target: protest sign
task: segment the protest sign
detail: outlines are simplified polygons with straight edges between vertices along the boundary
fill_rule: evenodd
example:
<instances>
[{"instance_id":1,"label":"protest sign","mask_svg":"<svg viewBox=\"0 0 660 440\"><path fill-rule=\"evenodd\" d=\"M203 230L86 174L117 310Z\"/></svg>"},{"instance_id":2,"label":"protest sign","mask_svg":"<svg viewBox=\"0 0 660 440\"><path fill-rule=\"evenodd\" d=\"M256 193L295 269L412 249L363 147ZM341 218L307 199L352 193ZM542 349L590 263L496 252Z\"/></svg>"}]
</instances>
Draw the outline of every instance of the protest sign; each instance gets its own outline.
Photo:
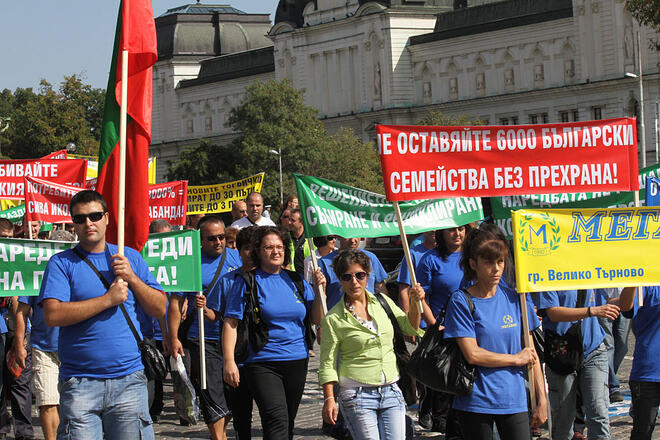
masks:
<instances>
[{"instance_id":1,"label":"protest sign","mask_svg":"<svg viewBox=\"0 0 660 440\"><path fill-rule=\"evenodd\" d=\"M6 218L15 223L21 223L25 212L25 204L7 209L0 212L0 218Z\"/></svg>"},{"instance_id":2,"label":"protest sign","mask_svg":"<svg viewBox=\"0 0 660 440\"><path fill-rule=\"evenodd\" d=\"M67 151L66 149L62 149L51 153L41 158L44 159L67 159Z\"/></svg>"},{"instance_id":3,"label":"protest sign","mask_svg":"<svg viewBox=\"0 0 660 440\"><path fill-rule=\"evenodd\" d=\"M0 198L7 199L20 199L24 198L25 177L30 177L43 178L56 183L64 184L83 187L85 182L86 164L84 160L29 159L31 160L0 160Z\"/></svg>"},{"instance_id":4,"label":"protest sign","mask_svg":"<svg viewBox=\"0 0 660 440\"><path fill-rule=\"evenodd\" d=\"M173 225L186 225L187 203L187 195L188 181L180 181L170 182L149 186L149 215L151 220L160 219L164 219Z\"/></svg>"},{"instance_id":5,"label":"protest sign","mask_svg":"<svg viewBox=\"0 0 660 440\"><path fill-rule=\"evenodd\" d=\"M345 185L325 179L294 174L300 204L303 215L306 237L313 237L335 234L345 237L377 237L400 234L392 204L386 200L385 196ZM484 218L480 198L455 198L455 199L412 201L400 204L404 226L407 233L418 233L430 230L459 226Z\"/></svg>"},{"instance_id":6,"label":"protest sign","mask_svg":"<svg viewBox=\"0 0 660 440\"><path fill-rule=\"evenodd\" d=\"M221 184L201 186L188 186L188 210L187 214L205 214L231 211L234 201L243 200L252 192L260 192L263 183L264 175L263 172L253 176L239 180Z\"/></svg>"},{"instance_id":7,"label":"protest sign","mask_svg":"<svg viewBox=\"0 0 660 440\"><path fill-rule=\"evenodd\" d=\"M513 233L511 222L511 211L519 209L549 209L572 208L600 208L631 207L635 205L633 192L594 192L588 193L545 194L527 195L516 195L490 198L493 217L497 225L510 237ZM647 177L660 177L660 164L655 164L639 171L638 180L640 188L640 199L644 201Z\"/></svg>"},{"instance_id":8,"label":"protest sign","mask_svg":"<svg viewBox=\"0 0 660 440\"><path fill-rule=\"evenodd\" d=\"M201 266L201 251L199 230L184 230L155 234L150 234L148 240L141 253L151 272L166 292L195 292L202 291Z\"/></svg>"},{"instance_id":9,"label":"protest sign","mask_svg":"<svg viewBox=\"0 0 660 440\"><path fill-rule=\"evenodd\" d=\"M393 201L464 196L490 196L520 194L555 193L559 190L572 192L591 191L626 191L638 189L636 127L634 118L615 119L561 124L510 126L433 127L421 126L377 126L377 136L387 199Z\"/></svg>"},{"instance_id":10,"label":"protest sign","mask_svg":"<svg viewBox=\"0 0 660 440\"><path fill-rule=\"evenodd\" d=\"M73 195L85 189L84 188L68 185L59 184L46 180L29 177L25 177L25 195L27 218L28 221L38 221L55 223L62 222L71 222L71 216L69 210L69 204Z\"/></svg>"},{"instance_id":11,"label":"protest sign","mask_svg":"<svg viewBox=\"0 0 660 440\"><path fill-rule=\"evenodd\" d=\"M39 294L40 286L47 262L54 254L73 247L78 243L40 240L32 240L0 238L0 296L35 296Z\"/></svg>"},{"instance_id":12,"label":"protest sign","mask_svg":"<svg viewBox=\"0 0 660 440\"><path fill-rule=\"evenodd\" d=\"M660 179L653 177L648 177L646 181L646 195L645 193L646 206L660 206Z\"/></svg>"},{"instance_id":13,"label":"protest sign","mask_svg":"<svg viewBox=\"0 0 660 440\"><path fill-rule=\"evenodd\" d=\"M660 241L660 208L654 207L638 208L584 209L530 210L521 209L513 213L515 266L517 290L521 292L529 292L591 288L654 285L660 284L660 268L655 257Z\"/></svg>"}]
</instances>

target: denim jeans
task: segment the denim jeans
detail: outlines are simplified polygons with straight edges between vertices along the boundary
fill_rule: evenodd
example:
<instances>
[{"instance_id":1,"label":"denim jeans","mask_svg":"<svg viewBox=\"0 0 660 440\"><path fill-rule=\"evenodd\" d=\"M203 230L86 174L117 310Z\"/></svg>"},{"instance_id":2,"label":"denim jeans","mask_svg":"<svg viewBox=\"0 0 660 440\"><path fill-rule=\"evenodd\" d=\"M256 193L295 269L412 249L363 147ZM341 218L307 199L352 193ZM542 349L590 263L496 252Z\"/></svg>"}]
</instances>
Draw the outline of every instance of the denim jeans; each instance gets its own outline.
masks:
<instances>
[{"instance_id":1,"label":"denim jeans","mask_svg":"<svg viewBox=\"0 0 660 440\"><path fill-rule=\"evenodd\" d=\"M620 382L616 374L627 352L627 342L630 326L630 319L626 318L620 314L614 321L604 318L598 318L601 325L605 332L605 342L608 353L609 368L608 375L609 390L610 394L620 390Z\"/></svg>"},{"instance_id":2,"label":"denim jeans","mask_svg":"<svg viewBox=\"0 0 660 440\"><path fill-rule=\"evenodd\" d=\"M567 375L561 375L553 372L550 368L546 368L549 391L549 399L552 411L553 440L570 440L573 436L573 424L576 412L576 397L578 386L582 394L587 424L588 436L590 440L603 439L610 439L609 418L608 413L609 401L608 378L608 359L606 347L604 343L586 356L579 370Z\"/></svg>"},{"instance_id":3,"label":"denim jeans","mask_svg":"<svg viewBox=\"0 0 660 440\"><path fill-rule=\"evenodd\" d=\"M631 380L629 384L632 396L632 404L634 409L633 420L633 427L630 440L651 440L654 429L660 403L660 382L644 382Z\"/></svg>"},{"instance_id":4,"label":"denim jeans","mask_svg":"<svg viewBox=\"0 0 660 440\"><path fill-rule=\"evenodd\" d=\"M142 369L126 376L109 379L100 379L80 377L73 377L59 383L60 398L60 422L57 434L58 439L76 440L99 439L104 438L108 440L139 439L154 439L154 433L148 404L147 380Z\"/></svg>"},{"instance_id":5,"label":"denim jeans","mask_svg":"<svg viewBox=\"0 0 660 440\"><path fill-rule=\"evenodd\" d=\"M405 422L406 408L403 396L398 386L395 384L370 387L340 388L338 399L339 405L345 419L348 428L352 435L354 440L405 440Z\"/></svg>"}]
</instances>

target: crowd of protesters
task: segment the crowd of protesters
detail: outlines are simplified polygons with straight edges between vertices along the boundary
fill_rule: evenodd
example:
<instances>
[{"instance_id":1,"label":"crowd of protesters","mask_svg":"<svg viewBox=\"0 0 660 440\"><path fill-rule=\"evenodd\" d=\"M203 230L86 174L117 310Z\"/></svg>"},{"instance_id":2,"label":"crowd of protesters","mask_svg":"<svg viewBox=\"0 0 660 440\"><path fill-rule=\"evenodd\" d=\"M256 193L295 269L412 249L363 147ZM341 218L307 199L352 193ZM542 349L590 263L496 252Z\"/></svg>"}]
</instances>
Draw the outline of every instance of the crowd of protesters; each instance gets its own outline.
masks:
<instances>
[{"instance_id":1,"label":"crowd of protesters","mask_svg":"<svg viewBox=\"0 0 660 440\"><path fill-rule=\"evenodd\" d=\"M2 363L0 417L0 439L13 430L16 439L34 438L31 415L33 393L45 439L154 438L153 423L157 423L164 406L163 383L145 378L139 347L125 320L135 323L144 338L153 340L165 356L181 357L198 398L201 415L212 439L225 439L231 422L239 440L251 439L253 406L259 411L264 439L291 439L315 343L320 345L319 383L323 392L323 433L339 439L410 439L412 422L406 415L406 400L398 383L401 377L393 347L394 328L399 326L410 346L418 343L429 326L440 325L446 338L454 338L464 357L477 371L471 394L452 396L418 384L418 425L425 430L445 433L446 440L530 439L551 413L552 439L565 440L585 438L577 422L583 414L588 439L610 439L608 403L623 400L617 373L627 349L628 331L633 326L636 340L630 383L634 424L630 439L651 439L660 402L660 363L658 359L660 287L645 288L643 306L638 305L635 288L550 292L529 295L525 314L516 290L510 244L497 226L483 222L423 233L410 251L418 284L414 285L404 259L397 276L398 290L388 292L384 281L389 277L375 254L359 248L360 239L328 236L307 240L297 197L288 197L276 224L266 215L263 197L257 192L233 204L231 225L227 228L219 215L189 216L189 227L200 231L203 292L164 293L139 253L129 248L120 256L116 245L105 241L109 210L99 193L83 190L71 200L72 227L50 232L50 240L80 241L75 248L53 255L44 274L39 296L7 298L0 305L5 318L0 321ZM556 371L544 362L541 350L523 345L522 318L526 316L531 336L576 333L584 356L573 372ZM37 221L19 228L7 219L0 219L0 237L45 238ZM236 358L249 316L260 325L261 345L250 335L248 353ZM169 232L173 227L165 220L154 220L150 226L150 233ZM204 311L204 344L200 339L197 309ZM201 346L205 353L206 388L202 390ZM180 414L181 425L192 423ZM533 382L529 383L527 370L533 371Z\"/></svg>"}]
</instances>

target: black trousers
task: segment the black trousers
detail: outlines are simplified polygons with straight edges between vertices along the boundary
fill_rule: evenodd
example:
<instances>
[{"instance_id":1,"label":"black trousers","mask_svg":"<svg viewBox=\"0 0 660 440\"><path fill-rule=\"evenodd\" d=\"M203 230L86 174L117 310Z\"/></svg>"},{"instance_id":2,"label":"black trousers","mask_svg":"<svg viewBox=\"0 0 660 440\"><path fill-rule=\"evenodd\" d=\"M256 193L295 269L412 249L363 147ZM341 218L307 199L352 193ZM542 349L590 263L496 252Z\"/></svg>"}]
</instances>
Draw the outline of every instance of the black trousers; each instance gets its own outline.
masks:
<instances>
[{"instance_id":1,"label":"black trousers","mask_svg":"<svg viewBox=\"0 0 660 440\"><path fill-rule=\"evenodd\" d=\"M633 425L630 440L651 440L660 403L660 382L644 382L631 380L629 383L632 397L633 419Z\"/></svg>"},{"instance_id":2,"label":"black trousers","mask_svg":"<svg viewBox=\"0 0 660 440\"><path fill-rule=\"evenodd\" d=\"M237 388L233 388L227 385L225 388L225 395L227 403L232 413L232 422L239 440L251 440L252 417L253 405L253 399L247 384L245 377L244 367L239 367L239 373L241 379Z\"/></svg>"},{"instance_id":3,"label":"black trousers","mask_svg":"<svg viewBox=\"0 0 660 440\"><path fill-rule=\"evenodd\" d=\"M528 412L524 412L512 414L489 414L468 412L455 410L458 418L463 436L464 440L492 440L493 436L493 425L496 425L500 438L507 440L531 440Z\"/></svg>"},{"instance_id":4,"label":"black trousers","mask_svg":"<svg viewBox=\"0 0 660 440\"><path fill-rule=\"evenodd\" d=\"M12 348L14 333L9 331L6 338L5 349L1 353L3 356L3 378L2 397L0 407L0 433L6 434L10 433L13 419L14 435L16 439L33 438L34 434L32 423L31 409L32 407L32 394L30 385L32 368L31 361L31 352L30 337L29 333L25 336L27 355L26 362L26 366L19 377L15 378L11 372L7 369L5 359L5 352ZM7 407L8 401L11 406L12 414L11 419L8 413Z\"/></svg>"},{"instance_id":5,"label":"black trousers","mask_svg":"<svg viewBox=\"0 0 660 440\"><path fill-rule=\"evenodd\" d=\"M295 419L305 386L308 363L308 358L292 361L280 361L249 363L243 367L244 377L240 380L247 380L248 386L259 410L265 440L281 440L292 439Z\"/></svg>"}]
</instances>

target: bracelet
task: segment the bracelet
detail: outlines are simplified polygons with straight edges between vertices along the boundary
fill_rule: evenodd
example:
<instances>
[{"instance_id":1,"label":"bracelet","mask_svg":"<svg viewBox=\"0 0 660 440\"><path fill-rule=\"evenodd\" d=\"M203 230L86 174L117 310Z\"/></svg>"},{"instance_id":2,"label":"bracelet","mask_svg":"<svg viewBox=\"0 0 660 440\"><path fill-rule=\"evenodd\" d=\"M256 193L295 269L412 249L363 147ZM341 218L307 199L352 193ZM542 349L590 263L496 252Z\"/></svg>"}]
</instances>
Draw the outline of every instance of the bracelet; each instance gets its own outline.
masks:
<instances>
[{"instance_id":1,"label":"bracelet","mask_svg":"<svg viewBox=\"0 0 660 440\"><path fill-rule=\"evenodd\" d=\"M327 401L331 399L334 399L334 396L331 396L327 397L323 400L326 401Z\"/></svg>"},{"instance_id":2,"label":"bracelet","mask_svg":"<svg viewBox=\"0 0 660 440\"><path fill-rule=\"evenodd\" d=\"M592 315L591 311L591 307L588 307L588 317L591 317Z\"/></svg>"}]
</instances>

